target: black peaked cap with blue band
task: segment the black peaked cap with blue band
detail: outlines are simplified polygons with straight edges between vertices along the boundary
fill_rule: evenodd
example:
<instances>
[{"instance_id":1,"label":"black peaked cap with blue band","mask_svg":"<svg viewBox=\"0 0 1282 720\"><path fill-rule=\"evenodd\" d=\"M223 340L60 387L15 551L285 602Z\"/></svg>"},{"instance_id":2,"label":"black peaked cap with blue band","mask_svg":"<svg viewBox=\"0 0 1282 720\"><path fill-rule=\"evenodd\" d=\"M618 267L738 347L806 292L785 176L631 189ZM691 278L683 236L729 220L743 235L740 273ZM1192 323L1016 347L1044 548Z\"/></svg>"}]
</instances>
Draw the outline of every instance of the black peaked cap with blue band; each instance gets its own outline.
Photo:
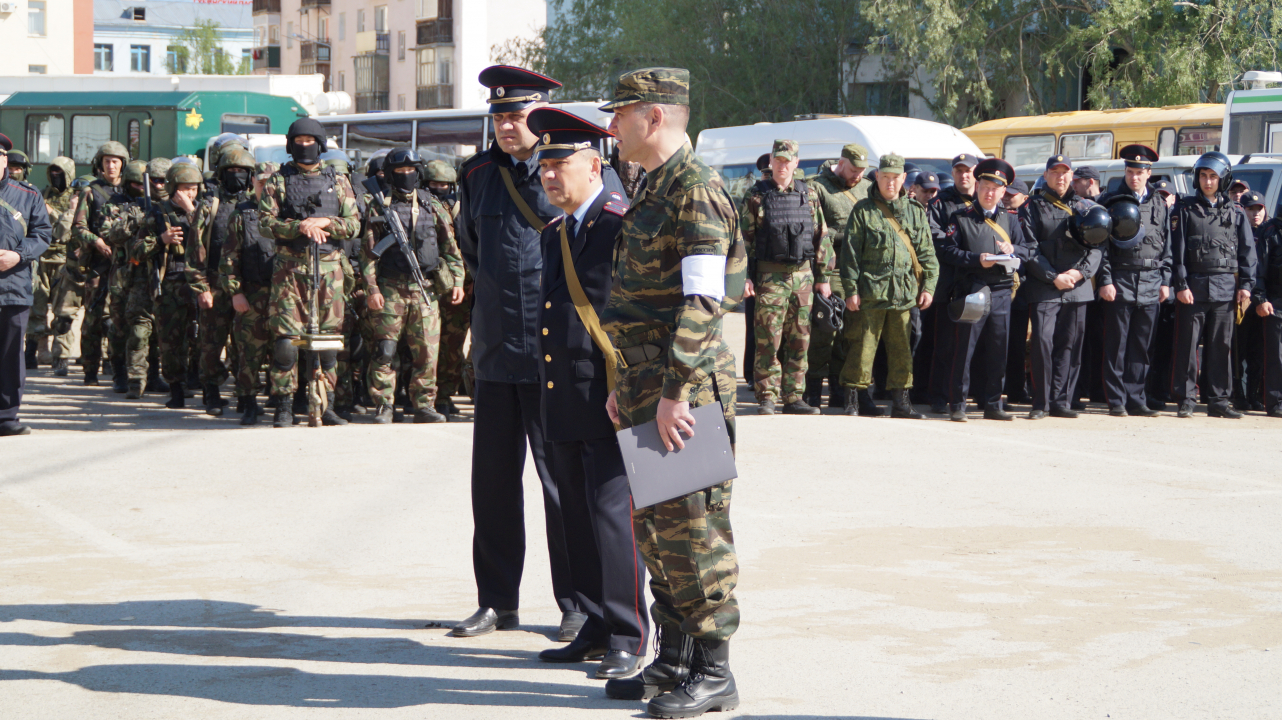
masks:
<instances>
[{"instance_id":1,"label":"black peaked cap with blue band","mask_svg":"<svg viewBox=\"0 0 1282 720\"><path fill-rule=\"evenodd\" d=\"M531 111L527 118L527 126L538 139L538 144L535 149L537 160L565 158L584 149L599 148L600 139L615 137L612 133L576 115L554 108L542 107Z\"/></svg>"},{"instance_id":2,"label":"black peaked cap with blue band","mask_svg":"<svg viewBox=\"0 0 1282 720\"><path fill-rule=\"evenodd\" d=\"M478 78L480 84L490 89L488 112L492 114L498 113L519 112L535 102L551 102L551 91L563 85L558 81L523 68L503 65L496 65L483 69Z\"/></svg>"}]
</instances>

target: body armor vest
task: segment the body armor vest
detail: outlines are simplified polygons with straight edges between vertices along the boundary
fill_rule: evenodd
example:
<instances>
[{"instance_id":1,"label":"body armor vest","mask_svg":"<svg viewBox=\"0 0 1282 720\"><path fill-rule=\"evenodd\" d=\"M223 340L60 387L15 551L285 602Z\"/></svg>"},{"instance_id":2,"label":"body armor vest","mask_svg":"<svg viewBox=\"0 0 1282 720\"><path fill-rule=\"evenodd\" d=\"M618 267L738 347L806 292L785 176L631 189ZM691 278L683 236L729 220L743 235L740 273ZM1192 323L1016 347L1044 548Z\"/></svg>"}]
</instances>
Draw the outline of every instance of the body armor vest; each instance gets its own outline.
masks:
<instances>
[{"instance_id":1,"label":"body armor vest","mask_svg":"<svg viewBox=\"0 0 1282 720\"><path fill-rule=\"evenodd\" d=\"M770 181L762 181L768 187L761 194L762 219L757 228L755 240L757 260L793 265L809 261L814 257L814 225L807 187L803 180L793 180L794 192L782 192Z\"/></svg>"},{"instance_id":2,"label":"body armor vest","mask_svg":"<svg viewBox=\"0 0 1282 720\"><path fill-rule=\"evenodd\" d=\"M1156 191L1150 191L1144 202L1140 204L1140 214L1145 234L1144 239L1135 247L1123 250L1111 245L1108 250L1110 266L1114 270L1128 270L1132 271L1155 270L1161 268L1161 257L1164 244L1164 235L1168 228L1168 213L1164 202Z\"/></svg>"},{"instance_id":3,"label":"body armor vest","mask_svg":"<svg viewBox=\"0 0 1282 720\"><path fill-rule=\"evenodd\" d=\"M1237 204L1220 196L1218 206L1212 207L1200 198L1189 199L1182 210L1186 243L1184 262L1187 272L1202 274L1229 274L1237 271L1237 243L1236 222L1239 211Z\"/></svg>"},{"instance_id":4,"label":"body armor vest","mask_svg":"<svg viewBox=\"0 0 1282 720\"><path fill-rule=\"evenodd\" d=\"M242 226L240 270L240 277L244 283L257 287L267 286L271 284L274 271L274 260L276 252L276 244L272 239L262 235L259 229L259 214L256 201L250 199L235 206L240 211Z\"/></svg>"},{"instance_id":5,"label":"body armor vest","mask_svg":"<svg viewBox=\"0 0 1282 720\"><path fill-rule=\"evenodd\" d=\"M229 232L231 216L237 206L236 197L221 197L217 212L211 220L212 224L206 266L206 273L210 276L216 276L220 270L221 251Z\"/></svg>"},{"instance_id":6,"label":"body armor vest","mask_svg":"<svg viewBox=\"0 0 1282 720\"><path fill-rule=\"evenodd\" d=\"M119 192L119 190L100 179L95 181L90 185L89 204L86 220L88 229L96 236L101 236L104 215L103 210L110 203Z\"/></svg>"},{"instance_id":7,"label":"body armor vest","mask_svg":"<svg viewBox=\"0 0 1282 720\"><path fill-rule=\"evenodd\" d=\"M302 220L314 217L339 217L342 200L335 170L331 167L324 167L319 173L303 174L292 164L287 164L280 170L285 186L285 197L281 205L281 220ZM326 254L340 248L339 241L331 240L319 246L321 253ZM306 250L308 241L306 237L287 241L293 249L300 251Z\"/></svg>"},{"instance_id":8,"label":"body armor vest","mask_svg":"<svg viewBox=\"0 0 1282 720\"><path fill-rule=\"evenodd\" d=\"M392 202L391 209L399 218L402 226L406 231L411 245L415 250L418 267L425 275L437 269L439 262L439 250L436 231L435 215L426 191L417 189L419 205L418 222L416 226L411 226L412 209L411 202L406 199L397 199ZM409 262L397 243L388 249L379 260L378 269L379 273L388 277L409 277L412 271Z\"/></svg>"}]
</instances>

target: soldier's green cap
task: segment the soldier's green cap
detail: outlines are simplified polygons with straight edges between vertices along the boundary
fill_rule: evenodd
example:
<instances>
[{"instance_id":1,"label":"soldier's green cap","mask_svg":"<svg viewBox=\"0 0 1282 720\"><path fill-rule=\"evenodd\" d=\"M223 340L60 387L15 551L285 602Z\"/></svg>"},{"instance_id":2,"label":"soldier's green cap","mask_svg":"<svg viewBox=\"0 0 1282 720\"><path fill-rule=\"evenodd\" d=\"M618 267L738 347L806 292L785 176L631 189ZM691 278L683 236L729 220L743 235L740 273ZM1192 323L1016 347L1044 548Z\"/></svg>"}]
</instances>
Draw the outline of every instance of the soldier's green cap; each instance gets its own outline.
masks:
<instances>
[{"instance_id":1,"label":"soldier's green cap","mask_svg":"<svg viewBox=\"0 0 1282 720\"><path fill-rule=\"evenodd\" d=\"M772 157L782 157L788 160L798 159L799 145L795 140L780 139L776 139L773 144L771 153Z\"/></svg>"},{"instance_id":2,"label":"soldier's green cap","mask_svg":"<svg viewBox=\"0 0 1282 720\"><path fill-rule=\"evenodd\" d=\"M457 183L457 174L454 168L443 160L436 159L428 162L425 169L426 179L430 182Z\"/></svg>"},{"instance_id":3,"label":"soldier's green cap","mask_svg":"<svg viewBox=\"0 0 1282 720\"><path fill-rule=\"evenodd\" d=\"M855 143L851 143L844 146L841 152L841 157L849 161L854 167L865 168L869 167L868 154L868 150L862 145Z\"/></svg>"},{"instance_id":4,"label":"soldier's green cap","mask_svg":"<svg viewBox=\"0 0 1282 720\"><path fill-rule=\"evenodd\" d=\"M896 174L900 174L904 173L905 159L900 155L893 153L889 153L881 156L879 163L878 172L882 172Z\"/></svg>"},{"instance_id":5,"label":"soldier's green cap","mask_svg":"<svg viewBox=\"0 0 1282 720\"><path fill-rule=\"evenodd\" d=\"M602 112L612 112L617 108L640 102L646 102L675 105L689 105L690 78L688 69L657 67L639 69L622 74L617 81L614 99L599 108Z\"/></svg>"}]
</instances>

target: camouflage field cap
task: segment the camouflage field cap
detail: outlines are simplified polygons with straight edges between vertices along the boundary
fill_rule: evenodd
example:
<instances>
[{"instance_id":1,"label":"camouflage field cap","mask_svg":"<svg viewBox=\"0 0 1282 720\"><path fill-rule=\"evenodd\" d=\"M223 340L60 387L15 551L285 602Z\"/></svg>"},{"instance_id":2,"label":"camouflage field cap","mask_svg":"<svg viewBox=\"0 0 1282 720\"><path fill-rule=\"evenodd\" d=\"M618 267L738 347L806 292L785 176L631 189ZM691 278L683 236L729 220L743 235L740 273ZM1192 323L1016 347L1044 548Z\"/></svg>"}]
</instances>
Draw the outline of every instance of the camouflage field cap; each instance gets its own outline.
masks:
<instances>
[{"instance_id":1,"label":"camouflage field cap","mask_svg":"<svg viewBox=\"0 0 1282 720\"><path fill-rule=\"evenodd\" d=\"M905 160L903 156L893 153L882 155L879 161L878 171L893 174L900 174L904 173L905 167Z\"/></svg>"},{"instance_id":2,"label":"camouflage field cap","mask_svg":"<svg viewBox=\"0 0 1282 720\"><path fill-rule=\"evenodd\" d=\"M640 102L646 102L676 105L689 105L690 78L688 69L656 67L633 70L620 76L617 82L614 99L599 108L602 112L613 112L616 108Z\"/></svg>"},{"instance_id":3,"label":"camouflage field cap","mask_svg":"<svg viewBox=\"0 0 1282 720\"><path fill-rule=\"evenodd\" d=\"M790 160L798 159L799 145L795 140L777 139L773 143L771 157L781 157Z\"/></svg>"},{"instance_id":4,"label":"camouflage field cap","mask_svg":"<svg viewBox=\"0 0 1282 720\"><path fill-rule=\"evenodd\" d=\"M257 162L254 167L254 173L256 176L269 175L274 174L279 168L278 164L271 162Z\"/></svg>"},{"instance_id":5,"label":"camouflage field cap","mask_svg":"<svg viewBox=\"0 0 1282 720\"><path fill-rule=\"evenodd\" d=\"M844 146L841 153L841 157L849 161L854 167L861 168L865 168L869 167L868 150L862 145L855 143L851 143Z\"/></svg>"},{"instance_id":6,"label":"camouflage field cap","mask_svg":"<svg viewBox=\"0 0 1282 720\"><path fill-rule=\"evenodd\" d=\"M425 171L426 179L431 182L457 183L457 173L451 165L444 161L439 159L435 159L427 163Z\"/></svg>"}]
</instances>

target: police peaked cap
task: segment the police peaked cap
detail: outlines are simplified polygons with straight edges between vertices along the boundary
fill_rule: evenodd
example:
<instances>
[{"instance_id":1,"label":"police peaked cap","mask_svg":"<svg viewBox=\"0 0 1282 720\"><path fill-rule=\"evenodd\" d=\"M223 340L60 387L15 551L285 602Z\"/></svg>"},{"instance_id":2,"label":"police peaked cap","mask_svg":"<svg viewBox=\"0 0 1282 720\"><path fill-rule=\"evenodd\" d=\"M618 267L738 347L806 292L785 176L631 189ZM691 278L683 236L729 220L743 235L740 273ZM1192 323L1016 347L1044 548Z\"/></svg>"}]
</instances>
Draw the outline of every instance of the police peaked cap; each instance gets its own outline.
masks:
<instances>
[{"instance_id":1,"label":"police peaked cap","mask_svg":"<svg viewBox=\"0 0 1282 720\"><path fill-rule=\"evenodd\" d=\"M319 146L319 152L324 153L327 149L325 128L318 121L310 117L304 117L293 122L287 131L286 152L292 154L294 146L294 138L302 135L313 136Z\"/></svg>"},{"instance_id":2,"label":"police peaked cap","mask_svg":"<svg viewBox=\"0 0 1282 720\"><path fill-rule=\"evenodd\" d=\"M496 65L483 69L478 78L480 84L490 89L488 112L492 114L521 111L533 103L542 102L550 102L552 89L563 87L561 82L523 68L503 65Z\"/></svg>"},{"instance_id":3,"label":"police peaked cap","mask_svg":"<svg viewBox=\"0 0 1282 720\"><path fill-rule=\"evenodd\" d=\"M1125 166L1132 168L1150 168L1153 162L1157 161L1159 157L1157 152L1147 146L1140 144L1132 144L1124 147L1119 151L1119 157L1125 161Z\"/></svg>"},{"instance_id":4,"label":"police peaked cap","mask_svg":"<svg viewBox=\"0 0 1282 720\"><path fill-rule=\"evenodd\" d=\"M527 119L527 126L533 134L537 136L539 143L536 150L538 160L564 158L585 149L598 148L601 138L614 137L612 133L582 118L555 108L543 107L532 110Z\"/></svg>"},{"instance_id":5,"label":"police peaked cap","mask_svg":"<svg viewBox=\"0 0 1282 720\"><path fill-rule=\"evenodd\" d=\"M973 174L976 179L986 179L1005 187L1015 180L1015 169L1006 161L996 158L990 158L980 162L974 167Z\"/></svg>"}]
</instances>

